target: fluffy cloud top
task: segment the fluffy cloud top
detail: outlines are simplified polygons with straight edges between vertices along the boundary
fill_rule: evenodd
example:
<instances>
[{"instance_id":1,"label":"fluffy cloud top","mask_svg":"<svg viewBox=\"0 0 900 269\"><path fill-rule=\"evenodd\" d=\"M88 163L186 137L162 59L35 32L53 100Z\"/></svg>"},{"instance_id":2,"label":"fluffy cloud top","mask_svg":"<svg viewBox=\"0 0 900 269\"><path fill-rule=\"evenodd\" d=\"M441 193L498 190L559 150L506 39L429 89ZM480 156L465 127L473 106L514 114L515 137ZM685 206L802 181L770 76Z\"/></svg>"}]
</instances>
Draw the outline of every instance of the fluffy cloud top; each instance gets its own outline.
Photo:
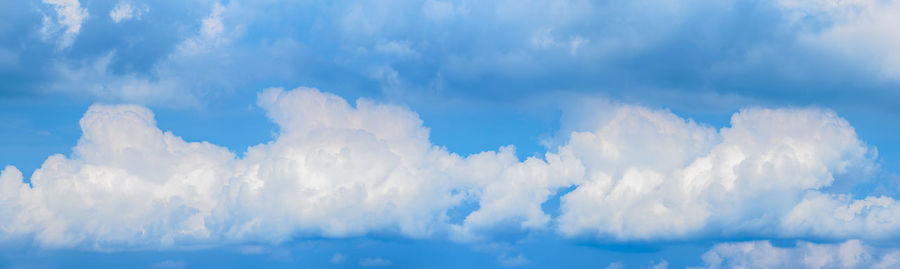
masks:
<instances>
[{"instance_id":1,"label":"fluffy cloud top","mask_svg":"<svg viewBox=\"0 0 900 269\"><path fill-rule=\"evenodd\" d=\"M571 133L567 142L546 155L519 160L511 146L462 157L430 143L428 130L416 114L407 109L360 99L353 106L339 96L308 88L289 90L274 88L259 93L258 104L280 128L274 141L250 147L241 159L225 148L204 142L188 142L157 127L152 112L140 106L91 105L80 122L83 134L71 156L51 155L26 184L17 168L8 166L0 174L0 235L7 238L31 236L40 244L48 247L130 248L255 241L278 242L297 236L345 237L377 233L397 234L416 238L439 236L468 241L491 236L491 229L554 230L565 236L594 236L599 240L661 240L748 235L783 237L873 238L898 234L897 202L889 197L870 197L859 200L822 190L835 182L835 175L872 169L872 151L859 140L849 123L832 112L815 109L745 109L733 115L730 126L717 130L667 112L620 104L591 123L589 128ZM574 185L578 187L561 197L561 215L554 219L540 206L559 189ZM476 201L478 206L459 223L451 222L446 213L467 201Z\"/></svg>"},{"instance_id":2,"label":"fluffy cloud top","mask_svg":"<svg viewBox=\"0 0 900 269\"><path fill-rule=\"evenodd\" d=\"M567 234L593 233L620 238L680 237L710 228L718 232L731 233L769 231L808 193L832 184L835 174L843 173L852 167L866 168L871 165L867 155L868 149L858 140L854 131L846 121L829 111L784 109L780 110L750 109L741 111L732 117L730 126L718 131L681 119L670 113L635 107L621 107L593 132L575 132L561 151L571 151L590 168L586 180L581 186L563 198L563 214L560 218L560 230ZM813 224L804 222L791 222L784 225L792 229Z\"/></svg>"}]
</instances>

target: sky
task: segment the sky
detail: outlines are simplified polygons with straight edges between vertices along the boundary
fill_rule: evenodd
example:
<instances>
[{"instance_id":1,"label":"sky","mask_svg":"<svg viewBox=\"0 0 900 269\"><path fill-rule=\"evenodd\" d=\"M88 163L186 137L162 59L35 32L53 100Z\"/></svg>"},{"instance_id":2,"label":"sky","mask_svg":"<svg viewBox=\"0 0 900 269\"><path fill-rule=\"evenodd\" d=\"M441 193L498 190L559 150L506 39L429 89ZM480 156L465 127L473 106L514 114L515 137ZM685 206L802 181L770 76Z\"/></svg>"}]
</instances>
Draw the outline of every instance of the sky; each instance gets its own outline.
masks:
<instances>
[{"instance_id":1,"label":"sky","mask_svg":"<svg viewBox=\"0 0 900 269\"><path fill-rule=\"evenodd\" d=\"M29 0L0 2L0 179L0 267L9 268L385 268L900 268L900 69L900 0L859 0L409 1L254 1Z\"/></svg>"}]
</instances>

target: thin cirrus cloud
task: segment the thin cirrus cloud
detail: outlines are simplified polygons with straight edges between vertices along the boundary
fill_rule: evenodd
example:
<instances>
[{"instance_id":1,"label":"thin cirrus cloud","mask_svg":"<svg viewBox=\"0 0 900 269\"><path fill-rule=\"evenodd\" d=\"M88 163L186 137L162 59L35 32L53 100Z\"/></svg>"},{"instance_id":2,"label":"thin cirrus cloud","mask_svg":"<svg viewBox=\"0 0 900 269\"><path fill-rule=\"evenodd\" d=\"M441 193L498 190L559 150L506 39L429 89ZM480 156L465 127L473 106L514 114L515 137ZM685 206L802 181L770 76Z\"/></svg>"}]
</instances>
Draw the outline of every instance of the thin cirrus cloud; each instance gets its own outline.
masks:
<instances>
[{"instance_id":1,"label":"thin cirrus cloud","mask_svg":"<svg viewBox=\"0 0 900 269\"><path fill-rule=\"evenodd\" d=\"M359 98L353 106L339 96L309 88L286 90L274 88L258 93L258 105L280 129L275 140L250 147L241 157L220 146L204 142L189 142L158 128L151 110L135 105L92 105L79 122L83 133L71 156L51 155L26 183L17 168L8 165L0 174L0 236L9 239L29 237L43 247L110 249L152 248L249 242L281 242L304 236L345 237L386 232L412 238L446 238L463 241L490 240L492 229L509 228L530 231L550 230L562 237L624 242L763 236L772 238L879 239L898 235L898 203L890 197L857 197L825 191L844 175L864 177L874 166L874 149L860 141L851 125L832 111L817 109L745 109L733 114L730 125L718 130L665 111L630 105L610 104L580 130L570 133L566 142L547 154L519 160L511 146L461 157L429 142L429 131L416 113L404 108ZM576 185L572 192L561 194L559 217L544 212L541 205L560 189ZM479 205L460 221L451 221L447 212L470 200Z\"/></svg>"}]
</instances>

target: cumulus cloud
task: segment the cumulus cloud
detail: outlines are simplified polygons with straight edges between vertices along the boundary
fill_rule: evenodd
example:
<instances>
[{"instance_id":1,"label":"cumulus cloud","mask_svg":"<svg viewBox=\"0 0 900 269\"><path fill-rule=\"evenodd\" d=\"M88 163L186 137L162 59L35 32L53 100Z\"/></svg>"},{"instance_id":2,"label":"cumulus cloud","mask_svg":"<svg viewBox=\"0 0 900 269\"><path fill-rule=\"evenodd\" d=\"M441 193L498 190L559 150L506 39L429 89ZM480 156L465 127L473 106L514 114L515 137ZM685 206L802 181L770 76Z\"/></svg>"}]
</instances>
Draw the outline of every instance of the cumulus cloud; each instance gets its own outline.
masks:
<instances>
[{"instance_id":1,"label":"cumulus cloud","mask_svg":"<svg viewBox=\"0 0 900 269\"><path fill-rule=\"evenodd\" d=\"M71 46L81 29L83 21L88 18L88 13L86 9L82 8L78 0L42 0L42 3L52 6L55 13L55 19L45 15L43 19L43 25L41 28L41 36L45 41L59 35L58 48L62 49Z\"/></svg>"},{"instance_id":2,"label":"cumulus cloud","mask_svg":"<svg viewBox=\"0 0 900 269\"><path fill-rule=\"evenodd\" d=\"M736 243L721 243L716 245L702 256L704 266L694 268L894 268L900 265L900 251L892 249L879 249L865 245L857 240L851 240L838 244L818 244L806 242L799 242L796 247L785 248L772 246L769 241L759 241Z\"/></svg>"},{"instance_id":3,"label":"cumulus cloud","mask_svg":"<svg viewBox=\"0 0 900 269\"><path fill-rule=\"evenodd\" d=\"M461 157L429 142L429 130L415 113L405 108L359 99L352 105L339 96L308 88L289 90L274 87L258 94L258 105L280 129L275 140L248 148L241 159L225 148L205 142L188 142L157 127L152 111L135 105L92 105L79 122L83 133L71 156L51 155L26 183L17 168L8 165L0 174L0 235L6 238L32 236L38 244L50 247L123 248L162 247L223 242L280 242L299 236L348 237L380 232L418 238L445 236L460 241L486 239L495 229L552 230L571 237L594 236L600 240L650 240L733 235L830 237L840 239L897 235L896 201L886 197L853 198L823 191L839 174L872 169L871 150L859 140L849 123L830 111L815 109L745 109L733 115L730 126L717 130L665 111L629 105L615 105L599 114L554 151L520 160L511 146ZM561 187L577 186L561 198L561 215L554 219L540 206ZM447 211L473 200L478 206L459 223L450 223Z\"/></svg>"},{"instance_id":4,"label":"cumulus cloud","mask_svg":"<svg viewBox=\"0 0 900 269\"><path fill-rule=\"evenodd\" d=\"M142 245L149 241L156 245L174 245L180 239L209 237L210 233L205 227L205 219L216 205L215 192L222 187L220 179L226 177L235 156L226 149L206 143L188 143L170 133L157 129L151 112L145 108L134 106L92 106L79 123L84 134L73 151L73 158L57 155L51 156L31 177L31 187L14 177L21 174L12 167L7 167L3 173L3 189L5 202L0 210L6 220L2 227L5 234L32 233L36 241L45 246L65 246L78 245L88 241L99 248Z\"/></svg>"},{"instance_id":5,"label":"cumulus cloud","mask_svg":"<svg viewBox=\"0 0 900 269\"><path fill-rule=\"evenodd\" d=\"M708 228L726 233L755 232L770 230L800 202L804 195L833 183L835 175L854 169L871 169L870 150L858 139L851 125L832 112L812 109L746 109L733 115L730 126L719 131L685 120L665 111L654 111L638 107L625 106L617 108L592 132L573 132L568 145L561 147L560 152L570 151L588 167L585 183L562 198L562 215L559 219L560 231L570 235L588 233L606 237L631 239L685 236ZM804 222L787 225L812 225Z\"/></svg>"},{"instance_id":6,"label":"cumulus cloud","mask_svg":"<svg viewBox=\"0 0 900 269\"><path fill-rule=\"evenodd\" d=\"M896 236L900 230L895 220L900 216L900 204L892 198L883 196L870 196L863 199L853 199L848 195L839 195L816 192L809 192L799 204L794 207L782 221L781 225L784 232L793 235L808 236L812 235L827 238L844 238L849 237L876 240L882 240Z\"/></svg>"}]
</instances>

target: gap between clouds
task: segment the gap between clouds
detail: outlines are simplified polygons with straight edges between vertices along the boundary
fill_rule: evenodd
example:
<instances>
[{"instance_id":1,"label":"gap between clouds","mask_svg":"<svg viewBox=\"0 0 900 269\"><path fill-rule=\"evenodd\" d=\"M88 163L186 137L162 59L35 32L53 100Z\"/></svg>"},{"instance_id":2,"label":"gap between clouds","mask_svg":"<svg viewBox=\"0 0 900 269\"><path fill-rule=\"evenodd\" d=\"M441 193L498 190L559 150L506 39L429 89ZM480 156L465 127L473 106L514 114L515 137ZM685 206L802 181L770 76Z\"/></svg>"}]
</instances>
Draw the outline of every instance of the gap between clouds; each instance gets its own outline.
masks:
<instances>
[{"instance_id":1,"label":"gap between clouds","mask_svg":"<svg viewBox=\"0 0 900 269\"><path fill-rule=\"evenodd\" d=\"M876 168L874 150L861 142L850 124L831 111L818 109L745 109L733 114L730 125L718 130L665 111L630 105L607 104L583 129L568 134L568 141L545 155L519 160L512 145L463 157L429 142L429 131L414 111L359 98L353 106L339 96L308 88L288 90L273 87L258 94L258 104L280 128L275 140L248 148L242 159L222 146L201 142L187 142L172 133L159 130L150 109L132 105L92 105L79 122L83 133L71 156L51 155L32 176L30 186L16 168L8 165L0 174L0 238L30 238L43 247L106 249L155 248L246 242L280 242L304 236L345 237L387 232L413 238L446 238L459 241L490 240L492 231L509 228L525 231L552 231L565 238L588 237L595 240L621 242L745 237L884 240L898 236L900 213L897 201L889 197L856 197L822 191L834 183L836 175L864 179ZM552 217L540 206L560 189L575 185L575 189L560 198L560 216ZM451 222L446 212L468 202L479 205L459 223Z\"/></svg>"}]
</instances>

